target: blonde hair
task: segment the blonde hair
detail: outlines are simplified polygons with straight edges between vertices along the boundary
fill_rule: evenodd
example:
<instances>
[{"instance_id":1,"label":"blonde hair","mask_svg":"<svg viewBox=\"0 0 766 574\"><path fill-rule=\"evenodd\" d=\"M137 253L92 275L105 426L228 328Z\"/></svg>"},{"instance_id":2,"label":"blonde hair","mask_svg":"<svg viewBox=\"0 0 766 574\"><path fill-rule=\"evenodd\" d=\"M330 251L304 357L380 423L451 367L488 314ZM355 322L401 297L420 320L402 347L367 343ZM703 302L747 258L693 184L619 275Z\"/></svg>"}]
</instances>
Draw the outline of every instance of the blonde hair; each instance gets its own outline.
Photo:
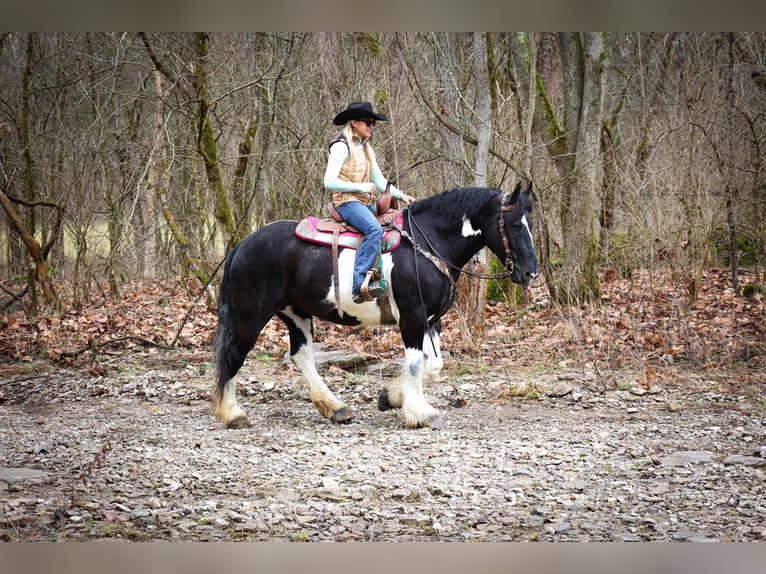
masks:
<instances>
[{"instance_id":1,"label":"blonde hair","mask_svg":"<svg viewBox=\"0 0 766 574\"><path fill-rule=\"evenodd\" d=\"M349 147L353 141L355 136L351 122L353 120L349 120L344 126L341 130L341 134L345 139ZM371 160L369 152L369 144L370 138L365 140L361 140L365 154L369 163L371 164Z\"/></svg>"}]
</instances>

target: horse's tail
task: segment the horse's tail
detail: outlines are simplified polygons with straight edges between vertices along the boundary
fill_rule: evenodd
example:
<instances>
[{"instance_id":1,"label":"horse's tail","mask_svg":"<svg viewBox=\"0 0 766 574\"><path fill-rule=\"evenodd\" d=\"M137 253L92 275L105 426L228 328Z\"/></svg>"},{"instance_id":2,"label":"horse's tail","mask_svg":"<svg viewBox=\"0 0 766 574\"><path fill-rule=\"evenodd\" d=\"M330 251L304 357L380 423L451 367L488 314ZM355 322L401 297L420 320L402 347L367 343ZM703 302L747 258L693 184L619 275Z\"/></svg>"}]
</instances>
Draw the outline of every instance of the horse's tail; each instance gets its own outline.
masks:
<instances>
[{"instance_id":1,"label":"horse's tail","mask_svg":"<svg viewBox=\"0 0 766 574\"><path fill-rule=\"evenodd\" d=\"M230 269L233 257L239 246L237 245L229 253L225 262L223 277L220 288L219 298L218 325L215 343L216 386L213 397L213 407L217 407L223 397L223 392L228 381L235 375L238 368L233 360L232 352L237 353L234 343L234 335L237 324L236 314L232 302L232 290L231 286Z\"/></svg>"}]
</instances>

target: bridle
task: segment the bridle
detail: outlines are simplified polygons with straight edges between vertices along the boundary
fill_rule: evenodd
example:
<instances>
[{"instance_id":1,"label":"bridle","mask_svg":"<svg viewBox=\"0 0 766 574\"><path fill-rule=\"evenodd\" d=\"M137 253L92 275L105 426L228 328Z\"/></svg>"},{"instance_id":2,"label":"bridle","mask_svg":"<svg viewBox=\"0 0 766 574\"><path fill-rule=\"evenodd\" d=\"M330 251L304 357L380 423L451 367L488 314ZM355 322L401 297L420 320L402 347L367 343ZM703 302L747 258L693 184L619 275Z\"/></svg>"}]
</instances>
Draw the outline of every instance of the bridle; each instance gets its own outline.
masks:
<instances>
[{"instance_id":1,"label":"bridle","mask_svg":"<svg viewBox=\"0 0 766 574\"><path fill-rule=\"evenodd\" d=\"M507 192L504 191L500 199L499 220L499 229L504 248L505 259L502 263L504 268L510 274L514 271L514 266L510 250L510 244L504 223L504 214L511 211L519 203L504 205L509 196Z\"/></svg>"},{"instance_id":2,"label":"bridle","mask_svg":"<svg viewBox=\"0 0 766 574\"><path fill-rule=\"evenodd\" d=\"M404 213L410 224L410 229L417 229L430 251L425 249L402 227L394 226L401 234L405 238L412 244L415 251L433 263L449 280L451 297L454 293L455 281L450 272L450 268L476 278L487 279L503 279L512 275L514 268L510 247L510 242L504 226L504 214L514 209L517 204L504 205L509 198L508 192L503 192L500 198L499 221L499 231L503 243L505 259L501 262L505 270L503 273L484 274L462 269L451 263L438 253L412 215L411 210L407 209Z\"/></svg>"}]
</instances>

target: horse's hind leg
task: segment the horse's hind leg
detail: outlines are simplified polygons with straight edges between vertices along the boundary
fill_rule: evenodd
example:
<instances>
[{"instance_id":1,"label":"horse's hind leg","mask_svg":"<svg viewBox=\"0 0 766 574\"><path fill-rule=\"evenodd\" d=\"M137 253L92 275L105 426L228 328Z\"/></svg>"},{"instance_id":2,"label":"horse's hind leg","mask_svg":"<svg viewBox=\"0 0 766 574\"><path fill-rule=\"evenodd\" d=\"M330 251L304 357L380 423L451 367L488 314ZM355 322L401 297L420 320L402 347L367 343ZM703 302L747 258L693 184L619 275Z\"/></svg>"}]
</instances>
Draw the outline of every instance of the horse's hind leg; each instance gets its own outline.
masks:
<instances>
[{"instance_id":1,"label":"horse's hind leg","mask_svg":"<svg viewBox=\"0 0 766 574\"><path fill-rule=\"evenodd\" d=\"M231 297L228 280L225 276L220 300L218 330L216 337L216 361L217 381L212 400L215 415L229 428L243 428L252 426L244 411L237 403L235 376L243 364L247 355L254 345L260 332L271 317L273 313L259 313L253 308L239 310L239 317L235 312Z\"/></svg>"},{"instance_id":2,"label":"horse's hind leg","mask_svg":"<svg viewBox=\"0 0 766 574\"><path fill-rule=\"evenodd\" d=\"M217 382L213 397L213 404L214 414L229 428L244 428L252 426L244 411L238 404L236 396L236 374L244 363L245 358L254 345L260 330L236 334L226 340L219 331L216 343L217 375Z\"/></svg>"},{"instance_id":3,"label":"horse's hind leg","mask_svg":"<svg viewBox=\"0 0 766 574\"><path fill-rule=\"evenodd\" d=\"M324 417L336 423L348 422L353 416L351 410L334 396L319 374L314 363L313 348L313 324L312 317L290 306L276 313L287 326L290 338L290 356L292 361L301 372L307 384L312 402Z\"/></svg>"}]
</instances>

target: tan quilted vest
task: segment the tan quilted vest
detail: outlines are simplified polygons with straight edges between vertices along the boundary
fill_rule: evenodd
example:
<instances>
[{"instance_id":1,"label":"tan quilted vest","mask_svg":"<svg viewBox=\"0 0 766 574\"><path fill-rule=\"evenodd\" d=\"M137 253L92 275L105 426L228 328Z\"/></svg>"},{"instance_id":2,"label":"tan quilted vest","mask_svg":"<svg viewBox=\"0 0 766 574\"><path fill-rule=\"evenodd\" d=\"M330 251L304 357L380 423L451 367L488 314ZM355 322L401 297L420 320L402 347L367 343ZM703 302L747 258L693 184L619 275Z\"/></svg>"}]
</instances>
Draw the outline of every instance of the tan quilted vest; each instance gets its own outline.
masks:
<instances>
[{"instance_id":1,"label":"tan quilted vest","mask_svg":"<svg viewBox=\"0 0 766 574\"><path fill-rule=\"evenodd\" d=\"M356 183L367 182L371 181L371 164L366 152L366 146L348 145L349 150L349 155L342 167L339 174L340 179L346 181ZM339 192L335 191L332 197L333 203L336 207L349 201L359 201L366 205L373 201L373 195L362 192ZM344 138L339 139L346 143Z\"/></svg>"}]
</instances>

